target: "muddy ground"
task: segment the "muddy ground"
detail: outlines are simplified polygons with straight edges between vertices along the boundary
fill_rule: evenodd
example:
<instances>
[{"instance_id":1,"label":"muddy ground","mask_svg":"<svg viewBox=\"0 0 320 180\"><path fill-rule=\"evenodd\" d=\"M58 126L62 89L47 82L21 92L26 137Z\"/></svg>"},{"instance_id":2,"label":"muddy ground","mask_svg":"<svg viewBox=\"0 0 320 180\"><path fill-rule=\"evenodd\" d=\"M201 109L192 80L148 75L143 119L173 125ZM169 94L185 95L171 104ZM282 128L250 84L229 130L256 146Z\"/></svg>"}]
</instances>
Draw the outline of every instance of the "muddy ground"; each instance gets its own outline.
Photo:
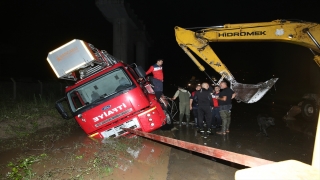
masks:
<instances>
[{"instance_id":1,"label":"muddy ground","mask_svg":"<svg viewBox=\"0 0 320 180\"><path fill-rule=\"evenodd\" d=\"M20 174L28 179L167 179L171 180L178 179L233 179L236 171L247 167L219 159L210 157L153 141L139 137L108 140L102 142L96 142L87 137L83 131L77 127L65 131L63 126L59 132L71 131L67 133L56 133L49 128L38 132L23 140L12 139L6 140L1 140L0 163L2 179L8 179L9 175L18 177L19 173L15 173L13 168L19 169ZM229 135L212 134L205 138L202 134L198 133L196 128L183 126L174 131L159 129L153 133L194 143L256 157L273 161L278 161L294 159L311 165L316 123L315 121L307 122L298 117L296 121L284 121L282 118L289 106L266 104L262 102L253 104L234 104L232 112L232 121ZM269 138L259 134L256 116L260 113L268 114L276 119L276 125L268 128ZM34 160L30 165L20 168L13 165L22 165L28 158Z\"/></svg>"}]
</instances>

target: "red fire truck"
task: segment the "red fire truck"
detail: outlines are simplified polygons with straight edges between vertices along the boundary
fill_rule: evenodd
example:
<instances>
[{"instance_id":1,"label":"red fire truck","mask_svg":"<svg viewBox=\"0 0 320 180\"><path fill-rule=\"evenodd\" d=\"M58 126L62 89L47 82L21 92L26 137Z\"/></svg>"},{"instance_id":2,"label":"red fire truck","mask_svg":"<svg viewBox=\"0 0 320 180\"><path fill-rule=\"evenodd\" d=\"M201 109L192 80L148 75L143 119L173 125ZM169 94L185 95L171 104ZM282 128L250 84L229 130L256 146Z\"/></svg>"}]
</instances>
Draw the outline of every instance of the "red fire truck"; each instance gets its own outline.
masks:
<instances>
[{"instance_id":1,"label":"red fire truck","mask_svg":"<svg viewBox=\"0 0 320 180\"><path fill-rule=\"evenodd\" d=\"M169 113L166 109L166 103L160 103L156 98L150 82L146 76L145 72L141 67L134 64L129 65L116 59L105 51L97 49L92 45L81 40L75 39L52 51L48 55L47 60L53 70L59 79L64 79L76 81L73 85L66 87L65 92L65 96L56 102L56 108L63 118L68 119L74 117L81 127L90 137L97 138L108 138L122 136L129 134L121 128L129 128L149 132L157 129L167 123L171 123L171 119ZM69 112L64 106L66 101L71 111ZM139 81L142 77L143 81ZM166 99L161 99L162 102Z\"/></svg>"}]
</instances>

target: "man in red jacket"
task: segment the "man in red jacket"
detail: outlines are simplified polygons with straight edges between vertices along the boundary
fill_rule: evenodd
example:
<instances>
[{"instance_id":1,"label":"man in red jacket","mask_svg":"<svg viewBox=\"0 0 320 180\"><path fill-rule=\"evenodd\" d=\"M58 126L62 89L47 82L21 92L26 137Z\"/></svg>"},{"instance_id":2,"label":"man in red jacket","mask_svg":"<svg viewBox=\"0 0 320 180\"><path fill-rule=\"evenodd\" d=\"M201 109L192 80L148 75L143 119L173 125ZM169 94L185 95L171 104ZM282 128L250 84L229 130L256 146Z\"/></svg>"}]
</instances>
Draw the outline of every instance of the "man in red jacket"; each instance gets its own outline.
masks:
<instances>
[{"instance_id":1,"label":"man in red jacket","mask_svg":"<svg viewBox=\"0 0 320 180\"><path fill-rule=\"evenodd\" d=\"M154 85L154 89L156 97L159 100L162 94L163 90L163 73L162 69L163 59L158 59L156 63L157 64L155 64L151 66L150 67L146 73L146 75L149 75L151 73L153 74L152 83Z\"/></svg>"},{"instance_id":2,"label":"man in red jacket","mask_svg":"<svg viewBox=\"0 0 320 180\"><path fill-rule=\"evenodd\" d=\"M220 85L219 87L218 85L214 87L214 89L212 97L213 102L212 115L212 128L217 128L221 127L222 120L221 119L219 111L220 111L219 105L218 101L215 96L219 96L220 92Z\"/></svg>"}]
</instances>

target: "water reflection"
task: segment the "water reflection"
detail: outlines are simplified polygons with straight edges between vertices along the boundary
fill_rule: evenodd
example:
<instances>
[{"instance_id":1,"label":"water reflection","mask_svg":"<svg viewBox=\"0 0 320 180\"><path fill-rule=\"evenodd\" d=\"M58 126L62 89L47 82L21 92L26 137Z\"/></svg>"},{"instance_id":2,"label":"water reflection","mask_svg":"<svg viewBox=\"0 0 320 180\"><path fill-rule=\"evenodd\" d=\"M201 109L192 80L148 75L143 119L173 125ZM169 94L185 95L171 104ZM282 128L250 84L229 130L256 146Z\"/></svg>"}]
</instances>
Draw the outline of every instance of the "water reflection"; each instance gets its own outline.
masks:
<instances>
[{"instance_id":1,"label":"water reflection","mask_svg":"<svg viewBox=\"0 0 320 180\"><path fill-rule=\"evenodd\" d=\"M119 154L117 162L117 166L118 168L114 170L113 174L109 176L109 178L122 179L132 179L133 176L136 179L148 179L151 177L157 177L154 179L164 179L166 178L168 162L169 162L170 147L150 140L135 136L135 137L129 139L125 138L113 139L106 139L101 142L106 143L113 145L117 141L122 141L127 145L129 145L125 147L125 153ZM121 171L126 171L126 176L123 176L123 172L122 174ZM157 168L156 172L152 169Z\"/></svg>"},{"instance_id":2,"label":"water reflection","mask_svg":"<svg viewBox=\"0 0 320 180\"><path fill-rule=\"evenodd\" d=\"M232 118L230 133L223 135L219 135L214 132L219 130L214 129L213 134L199 133L196 128L183 126L179 128L179 130L172 132L174 137L174 138L185 141L201 145L204 145L220 149L265 159L273 161L279 161L293 159L309 164L311 164L312 155L314 140L314 134L316 130L316 123L312 122L305 122L300 119L291 122L289 128L286 121L281 120L280 112L271 114L276 120L276 125L272 126L267 129L269 137L261 135L256 136L259 132L259 127L256 120L257 115L251 112L244 114L240 110L238 111L234 111Z\"/></svg>"}]
</instances>

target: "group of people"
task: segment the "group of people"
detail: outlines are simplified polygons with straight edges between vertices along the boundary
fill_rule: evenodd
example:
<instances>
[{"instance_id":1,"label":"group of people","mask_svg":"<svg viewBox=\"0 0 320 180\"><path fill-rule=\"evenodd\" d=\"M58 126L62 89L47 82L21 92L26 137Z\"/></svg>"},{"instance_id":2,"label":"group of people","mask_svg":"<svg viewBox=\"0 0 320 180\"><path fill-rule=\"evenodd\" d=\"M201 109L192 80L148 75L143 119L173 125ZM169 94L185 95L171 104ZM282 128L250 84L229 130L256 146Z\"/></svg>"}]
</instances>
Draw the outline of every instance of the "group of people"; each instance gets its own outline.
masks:
<instances>
[{"instance_id":1,"label":"group of people","mask_svg":"<svg viewBox=\"0 0 320 180\"><path fill-rule=\"evenodd\" d=\"M222 123L222 122L219 110L220 110L219 105L218 99L215 97L220 95L220 86L215 86L213 91L212 94L212 103L209 102L210 105L202 103L201 111L203 111L203 106L208 107L206 106L211 106L210 110L211 112L211 119L212 119L210 128L217 128L221 127ZM195 126L198 127L200 126L203 127L203 125L199 125L198 122L199 122L198 119L198 96L194 96L197 94L195 93L199 91L202 89L201 85L197 85L195 89L197 90L193 91L191 96L190 97L190 110L192 110L194 117L195 122ZM212 88L209 87L208 89L210 93L210 89ZM203 84L203 86L208 86L204 84ZM203 116L201 112L201 117ZM209 113L209 110L205 110L208 111ZM209 100L211 99L209 98L208 98Z\"/></svg>"},{"instance_id":2,"label":"group of people","mask_svg":"<svg viewBox=\"0 0 320 180\"><path fill-rule=\"evenodd\" d=\"M191 93L185 89L181 86L178 86L178 89L174 95L172 101L179 97L179 126L182 126L182 122L185 115L186 119L186 124L188 127L190 120L190 110L192 110L195 122L195 126L199 129L200 132L205 132L204 127L204 120L205 120L208 133L212 133L212 128L217 128L221 127L221 130L216 132L218 134L225 134L230 132L229 127L230 127L231 119L232 99L235 99L236 94L233 90L228 87L227 82L223 81L219 85L215 86L213 90L206 81L200 85L196 86L196 90ZM158 59L156 63L150 67L146 73L147 75L151 73L153 74L153 82L155 94L158 100L162 94L163 88L163 74L162 69L163 59Z\"/></svg>"},{"instance_id":3,"label":"group of people","mask_svg":"<svg viewBox=\"0 0 320 180\"><path fill-rule=\"evenodd\" d=\"M231 121L231 116L232 100L236 95L234 91L228 87L227 82L223 81L219 85L215 86L213 91L210 87L208 83L203 83L200 85L202 86L198 85L190 98L190 109L192 109L195 119L195 124L199 129L200 132L204 132L204 127L203 123L205 119L208 134L209 133L212 133L212 128L219 128L221 125L221 130L216 132L218 134L225 134L230 132L229 129ZM219 90L222 89L222 91Z\"/></svg>"}]
</instances>

